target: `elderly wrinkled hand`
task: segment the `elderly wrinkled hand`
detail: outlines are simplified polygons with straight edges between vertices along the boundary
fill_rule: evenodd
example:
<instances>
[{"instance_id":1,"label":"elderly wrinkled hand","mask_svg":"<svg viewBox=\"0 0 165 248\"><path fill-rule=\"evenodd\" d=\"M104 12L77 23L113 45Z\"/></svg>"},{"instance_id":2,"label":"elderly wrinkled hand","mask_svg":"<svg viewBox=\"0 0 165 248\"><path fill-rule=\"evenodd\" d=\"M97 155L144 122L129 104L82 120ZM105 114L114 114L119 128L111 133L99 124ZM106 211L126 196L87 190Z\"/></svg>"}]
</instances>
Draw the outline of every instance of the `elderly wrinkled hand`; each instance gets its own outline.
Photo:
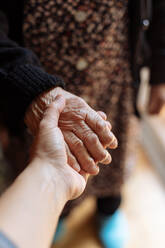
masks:
<instances>
[{"instance_id":1,"label":"elderly wrinkled hand","mask_svg":"<svg viewBox=\"0 0 165 248\"><path fill-rule=\"evenodd\" d=\"M64 138L62 132L58 126L58 122L60 114L65 106L65 99L61 96L57 96L54 102L51 103L45 111L42 119L39 125L38 131L33 143L31 151L31 161L40 161L40 164L52 165L56 172L58 173L54 173L61 177L61 181L64 182L66 198L68 200L76 198L81 195L85 188L88 176L88 174L82 170L78 172L69 166L67 160L67 156Z\"/></svg>"},{"instance_id":2,"label":"elderly wrinkled hand","mask_svg":"<svg viewBox=\"0 0 165 248\"><path fill-rule=\"evenodd\" d=\"M103 113L98 113L91 108L83 99L72 94L66 91L59 87L53 89L48 92L41 95L32 103L26 114L25 121L27 125L33 134L35 134L37 130L39 123L42 118L43 112L48 104L50 104L57 95L61 95L65 98L66 102L65 107L60 116L59 121L59 126L64 136L65 142L66 147L68 155L68 162L72 167L78 171L81 169L91 174L96 174L99 172L99 168L97 165L98 161L104 164L109 164L111 161L111 156L106 149L107 147L113 149L117 147L117 139L111 131L111 127L110 123L106 121L106 115Z\"/></svg>"}]
</instances>

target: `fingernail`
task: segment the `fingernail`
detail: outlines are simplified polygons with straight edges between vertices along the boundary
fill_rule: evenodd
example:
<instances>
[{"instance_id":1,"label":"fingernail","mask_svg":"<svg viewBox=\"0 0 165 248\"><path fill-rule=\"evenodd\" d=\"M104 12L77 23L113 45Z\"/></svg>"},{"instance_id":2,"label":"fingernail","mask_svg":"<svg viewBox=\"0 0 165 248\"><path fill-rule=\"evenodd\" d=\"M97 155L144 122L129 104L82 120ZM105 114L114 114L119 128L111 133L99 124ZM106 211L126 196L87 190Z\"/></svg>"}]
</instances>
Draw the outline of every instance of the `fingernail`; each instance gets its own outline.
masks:
<instances>
[{"instance_id":1,"label":"fingernail","mask_svg":"<svg viewBox=\"0 0 165 248\"><path fill-rule=\"evenodd\" d=\"M95 164L95 165L92 166L92 173L90 174L97 175L99 172L99 166Z\"/></svg>"},{"instance_id":2,"label":"fingernail","mask_svg":"<svg viewBox=\"0 0 165 248\"><path fill-rule=\"evenodd\" d=\"M112 159L111 156L107 150L106 151L106 158L102 161L101 162L101 163L106 164L107 164L111 163Z\"/></svg>"},{"instance_id":3,"label":"fingernail","mask_svg":"<svg viewBox=\"0 0 165 248\"><path fill-rule=\"evenodd\" d=\"M116 149L118 146L118 142L116 138L114 138L114 139L110 145L111 150L112 149Z\"/></svg>"}]
</instances>

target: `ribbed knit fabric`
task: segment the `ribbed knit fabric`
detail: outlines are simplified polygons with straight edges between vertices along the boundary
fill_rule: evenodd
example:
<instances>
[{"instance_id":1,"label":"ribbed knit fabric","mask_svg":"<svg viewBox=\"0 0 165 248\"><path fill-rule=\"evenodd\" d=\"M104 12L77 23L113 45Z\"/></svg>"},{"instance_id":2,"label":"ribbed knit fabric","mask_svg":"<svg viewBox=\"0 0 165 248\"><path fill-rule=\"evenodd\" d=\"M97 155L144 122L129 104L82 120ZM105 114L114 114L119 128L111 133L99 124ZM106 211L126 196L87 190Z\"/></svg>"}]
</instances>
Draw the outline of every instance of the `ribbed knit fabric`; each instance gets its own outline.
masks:
<instances>
[{"instance_id":1,"label":"ribbed knit fabric","mask_svg":"<svg viewBox=\"0 0 165 248\"><path fill-rule=\"evenodd\" d=\"M36 97L41 93L50 89L57 86L64 87L64 81L59 77L53 76L47 73L40 67L28 64L24 64L22 65L18 65L10 70L7 71L3 69L0 69L0 82L1 86L0 99L1 118L6 126L7 126L12 133L18 133L26 110L29 105L34 99Z\"/></svg>"},{"instance_id":2,"label":"ribbed knit fabric","mask_svg":"<svg viewBox=\"0 0 165 248\"><path fill-rule=\"evenodd\" d=\"M13 84L16 88L18 88L20 92L24 95L24 101L25 101L27 105L37 96L41 93L51 88L59 86L64 87L64 83L62 79L59 77L53 76L47 73L37 66L30 65L28 64L24 64L26 65L21 65L14 68L14 70L9 73L6 79L9 83Z\"/></svg>"},{"instance_id":3,"label":"ribbed knit fabric","mask_svg":"<svg viewBox=\"0 0 165 248\"><path fill-rule=\"evenodd\" d=\"M32 51L21 46L16 42L8 38L8 18L0 11L0 71L0 120L11 130L15 131L20 129L20 124L24 118L24 114L26 110L29 105L39 94L52 88L57 86L64 87L64 83L62 79L56 76L53 76L44 71L44 70L41 66L39 59L37 57Z\"/></svg>"}]
</instances>

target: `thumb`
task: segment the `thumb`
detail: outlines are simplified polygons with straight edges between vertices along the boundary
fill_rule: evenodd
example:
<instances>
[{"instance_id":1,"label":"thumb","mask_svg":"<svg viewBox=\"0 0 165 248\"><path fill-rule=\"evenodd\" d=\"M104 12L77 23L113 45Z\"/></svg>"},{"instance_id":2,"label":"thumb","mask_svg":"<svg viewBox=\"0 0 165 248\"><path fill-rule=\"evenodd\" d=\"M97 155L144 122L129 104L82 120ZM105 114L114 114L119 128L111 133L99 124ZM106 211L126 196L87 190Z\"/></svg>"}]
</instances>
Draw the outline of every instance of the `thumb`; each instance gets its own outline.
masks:
<instances>
[{"instance_id":1,"label":"thumb","mask_svg":"<svg viewBox=\"0 0 165 248\"><path fill-rule=\"evenodd\" d=\"M65 106L65 98L63 96L59 95L57 95L54 100L48 107L45 112L43 117L43 121L46 121L49 125L50 128L50 125L53 125L53 127L57 127L58 125L58 123L59 117Z\"/></svg>"}]
</instances>

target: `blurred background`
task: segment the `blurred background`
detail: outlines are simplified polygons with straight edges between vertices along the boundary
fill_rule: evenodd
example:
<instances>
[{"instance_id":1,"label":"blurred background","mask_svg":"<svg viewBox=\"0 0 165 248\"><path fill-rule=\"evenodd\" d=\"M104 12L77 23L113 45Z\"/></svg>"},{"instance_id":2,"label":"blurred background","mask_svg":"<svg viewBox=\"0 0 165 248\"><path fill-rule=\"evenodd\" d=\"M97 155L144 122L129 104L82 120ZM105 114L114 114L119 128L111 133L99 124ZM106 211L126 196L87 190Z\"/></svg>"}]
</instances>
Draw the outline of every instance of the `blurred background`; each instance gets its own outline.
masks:
<instances>
[{"instance_id":1,"label":"blurred background","mask_svg":"<svg viewBox=\"0 0 165 248\"><path fill-rule=\"evenodd\" d=\"M110 105L106 108L106 102L112 103L113 117L117 126L117 132L120 128L120 122L125 124L126 117L130 111L130 91L129 82L133 82L130 76L130 61L127 31L128 18L127 13L127 1L60 1L40 1L28 0L25 5L24 13L15 14L14 7L20 11L15 1L1 1L6 6L1 9L7 16L2 16L5 21L9 17L10 38L22 44L34 52L38 57L45 70L53 76L55 72L62 77L67 85L67 90L79 95L94 106L103 106L108 111ZM165 248L165 242L165 111L164 105L159 115L147 115L147 107L150 91L149 82L149 69L144 67L141 71L141 83L137 100L137 107L141 118L131 117L132 124L130 130L132 145L129 151L127 165L128 169L125 178L125 183L122 189L122 203L121 207L128 221L130 237L125 248ZM165 9L164 1L138 0L140 1L130 1L132 9L130 30L132 34L133 69L138 75L134 75L135 81L139 81L139 66L149 64L152 56L151 64L155 65L155 72L158 78L154 83L158 81L164 82L164 78L160 80L159 75L164 72L164 53L165 41L164 37ZM66 232L53 248L101 248L102 246L99 240L96 219L96 204L95 199L91 197L84 200L66 219ZM26 160L28 146L21 137L15 137L10 143L10 150L11 160L17 170L22 169L22 161ZM20 85L21 99L27 95L28 87L38 95L38 88L33 86L33 80L28 75L25 84ZM16 118L14 106L22 107L19 100L16 96L20 94L16 87L16 94L9 90L11 95L7 100L12 102L14 111L6 111L4 116L11 114ZM6 164L0 170L0 190L3 191L4 179L7 175L7 164L0 148L0 163ZM0 125L0 145L7 149L8 137L4 129ZM15 62L5 59L3 68L8 68L9 75L16 75L9 68L15 68ZM39 78L43 79L43 89L48 90L47 77L41 69L43 77L39 74ZM124 162L117 156L116 162L121 165L115 170L121 175L120 168ZM104 100L105 93L104 88L108 89L109 78L111 78L112 84ZM36 61L33 56L25 51L30 61ZM1 93L1 100L6 102L6 96ZM18 78L25 80L18 69ZM20 149L20 153L13 150L14 145ZM38 75L32 63L31 71ZM9 59L12 45L9 44ZM121 133L122 127L119 134L126 134L127 129ZM6 33L8 28L2 25ZM120 145L121 152L125 144ZM3 79L6 84L11 81ZM14 123L8 121L12 128ZM16 85L14 77L12 85ZM23 64L26 68L26 58ZM115 116L121 116L120 121ZM19 64L22 59L18 56ZM123 83L128 83L127 88ZM102 82L102 86L100 86L98 82ZM157 66L157 61L161 61ZM24 20L20 19L24 16ZM37 82L35 77L34 82Z\"/></svg>"},{"instance_id":2,"label":"blurred background","mask_svg":"<svg viewBox=\"0 0 165 248\"><path fill-rule=\"evenodd\" d=\"M126 183L123 188L123 199L122 208L128 220L130 232L130 238L126 248L161 248L165 247L165 165L165 106L159 115L149 116L145 111L147 103L149 91L148 81L149 71L146 67L141 72L141 86L139 92L137 105L141 116L141 120L135 121L136 129L138 129L137 145L134 150L136 155L136 159L130 170L129 176L126 177ZM57 244L53 248L100 248L102 247L97 237L97 232L95 220L95 200L92 198L88 198L78 207L77 207L67 219L66 223L67 227L67 232Z\"/></svg>"}]
</instances>

